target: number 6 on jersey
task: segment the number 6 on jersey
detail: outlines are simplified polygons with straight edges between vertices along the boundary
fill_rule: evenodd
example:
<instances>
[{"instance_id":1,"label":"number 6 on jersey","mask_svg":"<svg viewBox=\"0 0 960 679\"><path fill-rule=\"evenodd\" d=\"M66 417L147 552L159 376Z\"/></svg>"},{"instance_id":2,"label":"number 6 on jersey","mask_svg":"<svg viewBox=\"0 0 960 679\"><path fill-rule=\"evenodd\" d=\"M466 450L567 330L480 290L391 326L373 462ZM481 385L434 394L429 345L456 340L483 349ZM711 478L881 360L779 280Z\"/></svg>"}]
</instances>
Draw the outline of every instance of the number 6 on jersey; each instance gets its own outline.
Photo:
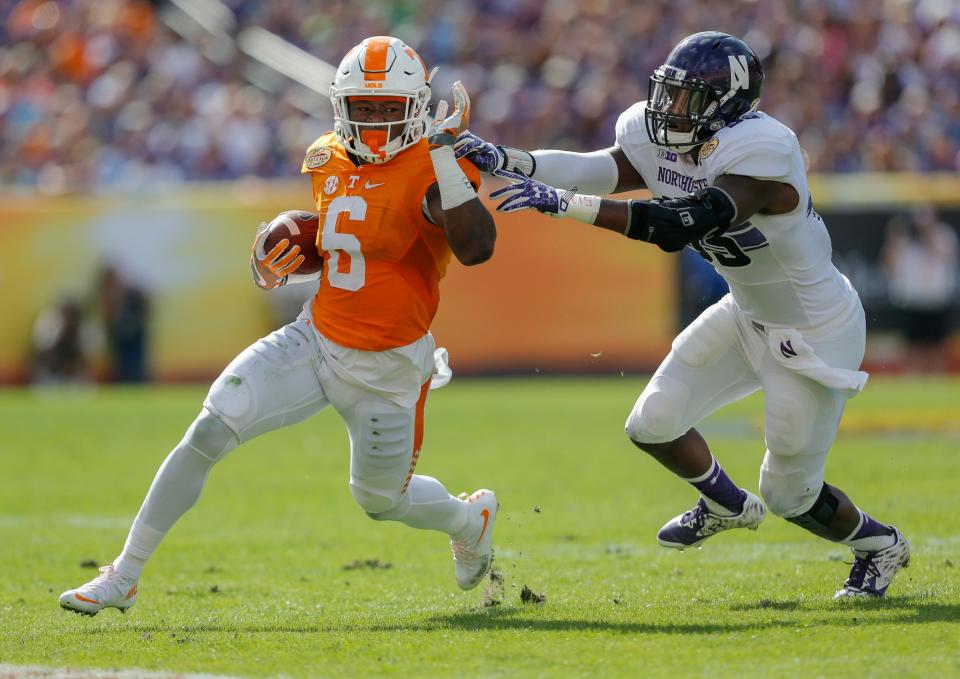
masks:
<instances>
[{"instance_id":1,"label":"number 6 on jersey","mask_svg":"<svg viewBox=\"0 0 960 679\"><path fill-rule=\"evenodd\" d=\"M367 202L361 196L340 196L332 200L327 210L322 232L321 247L330 254L326 272L329 283L334 287L352 291L358 290L365 285L365 261L361 251L360 241L355 235L336 231L336 227L340 213L346 212L351 221L364 221L367 209ZM349 260L349 266L346 272L339 270L340 252L347 253Z\"/></svg>"}]
</instances>

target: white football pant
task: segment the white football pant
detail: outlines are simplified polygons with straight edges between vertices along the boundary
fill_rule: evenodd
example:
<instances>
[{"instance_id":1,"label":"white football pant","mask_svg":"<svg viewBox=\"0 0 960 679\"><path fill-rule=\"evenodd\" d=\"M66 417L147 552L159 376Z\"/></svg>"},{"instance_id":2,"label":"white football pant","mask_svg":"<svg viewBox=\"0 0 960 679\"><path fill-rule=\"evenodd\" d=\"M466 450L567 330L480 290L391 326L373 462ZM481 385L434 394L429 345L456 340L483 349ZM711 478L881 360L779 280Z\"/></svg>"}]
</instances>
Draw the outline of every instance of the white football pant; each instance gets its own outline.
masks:
<instances>
[{"instance_id":1,"label":"white football pant","mask_svg":"<svg viewBox=\"0 0 960 679\"><path fill-rule=\"evenodd\" d=\"M762 331L745 318L729 294L701 314L673 342L672 349L638 399L626 423L627 434L639 443L663 443L675 440L713 412L762 388L764 392L766 453L760 471L760 491L770 510L781 517L793 517L808 510L819 494L823 482L826 455L835 438L847 397L785 367L771 355ZM857 316L825 332L804 332L804 337L827 366L857 370L864 355L865 323L861 307Z\"/></svg>"},{"instance_id":2,"label":"white football pant","mask_svg":"<svg viewBox=\"0 0 960 679\"><path fill-rule=\"evenodd\" d=\"M451 496L437 479L413 474L419 452L429 371L419 368L413 369L412 401L420 387L419 401L409 408L343 379L331 369L308 318L303 317L252 344L232 361L212 385L201 412L159 470L132 527L118 567L133 575L150 556L168 530L198 499L211 468L234 447L268 431L297 423L332 404L347 424L351 442L350 489L358 504L375 520L398 520L413 527L457 534L468 521L467 504ZM395 366L385 365L387 375L411 375L410 362ZM432 356L433 342L430 334L418 341L430 344L422 348ZM391 359L385 354L378 361Z\"/></svg>"}]
</instances>

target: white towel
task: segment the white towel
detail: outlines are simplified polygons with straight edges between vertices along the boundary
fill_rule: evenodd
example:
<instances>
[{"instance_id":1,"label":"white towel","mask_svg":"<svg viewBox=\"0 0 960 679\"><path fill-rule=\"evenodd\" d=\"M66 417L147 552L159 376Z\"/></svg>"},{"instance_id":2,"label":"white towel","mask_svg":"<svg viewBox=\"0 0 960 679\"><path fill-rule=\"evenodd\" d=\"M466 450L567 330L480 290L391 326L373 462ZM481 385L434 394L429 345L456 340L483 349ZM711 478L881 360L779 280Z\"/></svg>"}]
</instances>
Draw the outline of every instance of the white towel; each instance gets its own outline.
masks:
<instances>
[{"instance_id":1,"label":"white towel","mask_svg":"<svg viewBox=\"0 0 960 679\"><path fill-rule=\"evenodd\" d=\"M802 334L797 329L780 329L772 328L767 330L770 351L780 364L824 386L842 391L847 398L852 398L862 391L868 379L868 372L832 367L825 363L804 340Z\"/></svg>"},{"instance_id":2,"label":"white towel","mask_svg":"<svg viewBox=\"0 0 960 679\"><path fill-rule=\"evenodd\" d=\"M435 365L434 372L431 378L430 390L441 388L449 383L452 378L452 371L449 365L448 351L443 347L438 347L434 353L434 361Z\"/></svg>"}]
</instances>

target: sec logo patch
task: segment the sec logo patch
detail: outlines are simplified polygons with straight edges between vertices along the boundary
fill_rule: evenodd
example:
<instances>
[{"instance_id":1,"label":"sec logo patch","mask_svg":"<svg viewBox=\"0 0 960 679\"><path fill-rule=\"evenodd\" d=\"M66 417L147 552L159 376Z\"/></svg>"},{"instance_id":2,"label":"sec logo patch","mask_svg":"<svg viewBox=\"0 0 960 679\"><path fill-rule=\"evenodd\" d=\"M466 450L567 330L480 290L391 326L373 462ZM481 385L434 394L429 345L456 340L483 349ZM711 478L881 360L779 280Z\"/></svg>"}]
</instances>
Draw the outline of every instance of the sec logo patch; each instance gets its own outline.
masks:
<instances>
[{"instance_id":1,"label":"sec logo patch","mask_svg":"<svg viewBox=\"0 0 960 679\"><path fill-rule=\"evenodd\" d=\"M704 160L708 157L715 151L719 144L719 140L712 138L701 147L699 155L700 160Z\"/></svg>"},{"instance_id":2,"label":"sec logo patch","mask_svg":"<svg viewBox=\"0 0 960 679\"><path fill-rule=\"evenodd\" d=\"M332 158L333 152L329 147L318 147L309 150L304 161L305 166L309 169L314 169L322 166L328 162Z\"/></svg>"},{"instance_id":3,"label":"sec logo patch","mask_svg":"<svg viewBox=\"0 0 960 679\"><path fill-rule=\"evenodd\" d=\"M334 194L337 190L339 186L340 182L339 177L335 175L330 175L326 180L324 184L324 192L326 195L330 195Z\"/></svg>"}]
</instances>

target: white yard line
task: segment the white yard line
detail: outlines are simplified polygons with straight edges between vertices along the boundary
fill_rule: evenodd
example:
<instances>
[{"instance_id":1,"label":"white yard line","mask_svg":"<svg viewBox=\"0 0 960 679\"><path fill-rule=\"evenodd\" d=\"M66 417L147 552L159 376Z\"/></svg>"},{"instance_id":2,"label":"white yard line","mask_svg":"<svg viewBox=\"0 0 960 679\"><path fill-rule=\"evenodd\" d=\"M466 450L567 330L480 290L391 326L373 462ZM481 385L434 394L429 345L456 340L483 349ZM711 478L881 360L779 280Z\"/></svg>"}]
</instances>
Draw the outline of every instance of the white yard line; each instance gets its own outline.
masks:
<instances>
[{"instance_id":1,"label":"white yard line","mask_svg":"<svg viewBox=\"0 0 960 679\"><path fill-rule=\"evenodd\" d=\"M16 665L0 664L0 679L238 679L224 675L196 674L149 671L137 668L118 670L67 668L47 667L35 665Z\"/></svg>"}]
</instances>

